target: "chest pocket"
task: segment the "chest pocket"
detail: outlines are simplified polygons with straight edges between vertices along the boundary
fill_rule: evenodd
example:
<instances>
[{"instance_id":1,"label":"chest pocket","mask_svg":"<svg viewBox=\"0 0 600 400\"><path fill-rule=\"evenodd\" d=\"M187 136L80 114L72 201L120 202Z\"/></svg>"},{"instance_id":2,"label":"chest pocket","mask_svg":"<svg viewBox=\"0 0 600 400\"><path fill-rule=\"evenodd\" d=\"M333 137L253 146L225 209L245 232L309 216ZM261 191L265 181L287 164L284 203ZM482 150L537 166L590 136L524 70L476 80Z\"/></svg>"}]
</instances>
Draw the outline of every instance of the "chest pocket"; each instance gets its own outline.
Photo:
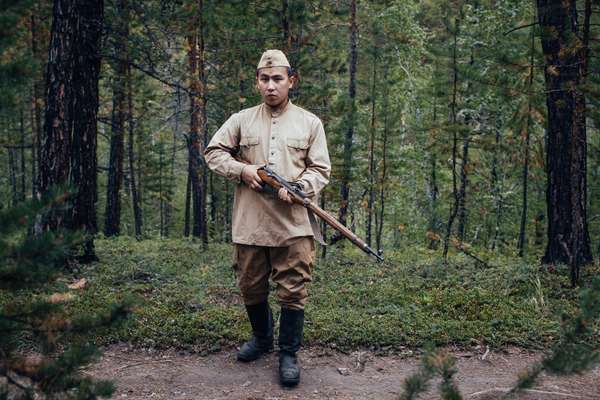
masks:
<instances>
[{"instance_id":1,"label":"chest pocket","mask_svg":"<svg viewBox=\"0 0 600 400\"><path fill-rule=\"evenodd\" d=\"M240 146L243 147L249 147L253 146L258 145L260 141L258 136L245 136L240 138Z\"/></svg>"},{"instance_id":2,"label":"chest pocket","mask_svg":"<svg viewBox=\"0 0 600 400\"><path fill-rule=\"evenodd\" d=\"M241 136L239 145L240 147L240 152L243 159L251 163L255 163L259 162L259 152L260 136Z\"/></svg>"},{"instance_id":3,"label":"chest pocket","mask_svg":"<svg viewBox=\"0 0 600 400\"><path fill-rule=\"evenodd\" d=\"M297 151L304 151L304 152L308 149L309 145L308 139L298 139L288 138L287 141L287 145L290 151L296 150Z\"/></svg>"}]
</instances>

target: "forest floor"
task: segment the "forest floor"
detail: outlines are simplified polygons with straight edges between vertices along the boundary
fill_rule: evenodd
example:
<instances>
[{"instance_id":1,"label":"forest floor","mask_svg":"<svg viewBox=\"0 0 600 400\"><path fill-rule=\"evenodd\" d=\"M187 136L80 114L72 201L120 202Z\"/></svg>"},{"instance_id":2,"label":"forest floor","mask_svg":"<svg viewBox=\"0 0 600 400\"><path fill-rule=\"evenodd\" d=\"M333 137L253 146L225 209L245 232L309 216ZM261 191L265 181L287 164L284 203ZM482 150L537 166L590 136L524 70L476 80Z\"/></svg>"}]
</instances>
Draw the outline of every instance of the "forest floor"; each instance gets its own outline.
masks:
<instances>
[{"instance_id":1,"label":"forest floor","mask_svg":"<svg viewBox=\"0 0 600 400\"><path fill-rule=\"evenodd\" d=\"M302 368L302 383L294 389L283 388L278 384L276 352L253 363L241 363L235 360L235 349L227 349L207 355L171 350L138 349L124 344L105 347L101 360L87 371L92 376L113 381L118 387L113 399L232 399L255 400L299 399L398 399L405 379L419 368L419 356L407 354L381 355L366 351L344 353L321 347L306 347L299 352ZM540 358L543 353L511 347L501 352L467 351L447 349L457 360L455 380L464 399L498 399L515 383L519 372ZM600 365L585 374L566 377L543 376L535 387L519 395L517 399L600 399ZM437 386L439 379L421 399L440 398Z\"/></svg>"}]
</instances>

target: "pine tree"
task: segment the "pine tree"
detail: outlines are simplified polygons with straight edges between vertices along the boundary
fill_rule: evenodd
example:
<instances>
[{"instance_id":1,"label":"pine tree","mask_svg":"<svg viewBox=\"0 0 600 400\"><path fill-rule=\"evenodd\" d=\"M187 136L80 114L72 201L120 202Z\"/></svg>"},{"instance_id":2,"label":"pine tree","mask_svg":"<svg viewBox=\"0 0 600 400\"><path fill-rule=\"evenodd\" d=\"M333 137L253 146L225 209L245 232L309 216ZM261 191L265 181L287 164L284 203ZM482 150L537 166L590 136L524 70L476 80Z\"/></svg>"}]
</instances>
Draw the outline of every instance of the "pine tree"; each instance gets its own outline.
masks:
<instances>
[{"instance_id":1,"label":"pine tree","mask_svg":"<svg viewBox=\"0 0 600 400\"><path fill-rule=\"evenodd\" d=\"M128 312L128 304L114 304L101 314L93 315L68 315L64 309L64 304L73 295L69 293L57 293L51 296L44 295L44 289L64 272L63 266L71 248L85 239L84 234L60 230L43 233L37 236L27 235L27 230L36 216L57 208L64 208L69 196L58 192L50 191L49 196L41 201L33 200L21 203L15 207L0 211L0 296L5 300L0 308L0 374L5 380L0 386L0 399L60 398L65 399L95 399L99 397L108 397L115 391L111 382L94 380L80 373L80 368L97 359L100 353L93 345L81 343L64 347L64 336L75 333L84 333L99 326L111 326L124 318ZM22 341L26 337L29 349L24 353Z\"/></svg>"}]
</instances>

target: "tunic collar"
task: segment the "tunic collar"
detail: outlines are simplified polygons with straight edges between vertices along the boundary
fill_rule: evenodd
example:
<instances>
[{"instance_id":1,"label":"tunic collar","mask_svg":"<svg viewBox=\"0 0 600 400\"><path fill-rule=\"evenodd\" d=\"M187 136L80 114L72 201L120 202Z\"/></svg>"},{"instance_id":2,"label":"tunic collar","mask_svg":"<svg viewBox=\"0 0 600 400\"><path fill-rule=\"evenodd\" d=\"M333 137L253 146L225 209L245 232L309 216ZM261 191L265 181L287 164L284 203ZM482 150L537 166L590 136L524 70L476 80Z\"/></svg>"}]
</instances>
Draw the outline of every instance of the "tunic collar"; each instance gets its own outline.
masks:
<instances>
[{"instance_id":1,"label":"tunic collar","mask_svg":"<svg viewBox=\"0 0 600 400\"><path fill-rule=\"evenodd\" d=\"M273 118L280 117L288 110L289 110L290 106L292 103L290 99L289 98L286 104L283 108L276 112L271 111L271 110L267 105L263 103L263 105L268 115L269 115Z\"/></svg>"}]
</instances>

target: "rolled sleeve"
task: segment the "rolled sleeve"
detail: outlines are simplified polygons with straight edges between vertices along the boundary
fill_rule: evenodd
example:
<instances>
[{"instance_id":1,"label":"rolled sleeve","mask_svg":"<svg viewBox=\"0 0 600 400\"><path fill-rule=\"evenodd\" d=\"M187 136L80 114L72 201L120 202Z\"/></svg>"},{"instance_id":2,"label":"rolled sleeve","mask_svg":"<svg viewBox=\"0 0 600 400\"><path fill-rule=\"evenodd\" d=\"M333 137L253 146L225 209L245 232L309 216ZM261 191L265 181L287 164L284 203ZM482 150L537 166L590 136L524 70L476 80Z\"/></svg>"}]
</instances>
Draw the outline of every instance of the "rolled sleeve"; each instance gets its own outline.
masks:
<instances>
[{"instance_id":1,"label":"rolled sleeve","mask_svg":"<svg viewBox=\"0 0 600 400\"><path fill-rule=\"evenodd\" d=\"M327 146L327 142L323 126L320 120L317 120L313 129L313 139L310 145L307 156L305 161L306 165L306 169L298 180L304 185L304 190L309 197L315 197L329 182L331 169L331 165Z\"/></svg>"},{"instance_id":2,"label":"rolled sleeve","mask_svg":"<svg viewBox=\"0 0 600 400\"><path fill-rule=\"evenodd\" d=\"M226 178L237 182L241 182L241 173L245 164L235 160L231 154L238 151L240 138L240 131L239 114L233 114L221 127L214 135L210 141L204 153L204 155L208 168L212 171Z\"/></svg>"}]
</instances>

